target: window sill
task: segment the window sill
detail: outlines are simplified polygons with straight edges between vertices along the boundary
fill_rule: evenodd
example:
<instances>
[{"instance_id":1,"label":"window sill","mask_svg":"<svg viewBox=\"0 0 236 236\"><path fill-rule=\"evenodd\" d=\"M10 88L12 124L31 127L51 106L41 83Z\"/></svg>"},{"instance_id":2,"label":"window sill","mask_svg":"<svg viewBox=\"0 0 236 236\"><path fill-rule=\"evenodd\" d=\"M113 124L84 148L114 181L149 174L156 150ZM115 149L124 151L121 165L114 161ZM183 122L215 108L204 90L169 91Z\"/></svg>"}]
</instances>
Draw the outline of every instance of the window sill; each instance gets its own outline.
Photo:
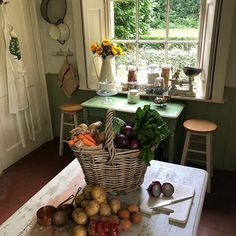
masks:
<instances>
[{"instance_id":1,"label":"window sill","mask_svg":"<svg viewBox=\"0 0 236 236\"><path fill-rule=\"evenodd\" d=\"M192 97L180 96L171 96L171 100L188 101L197 102L214 103L219 104L223 104L227 101L221 100L212 100L201 98ZM96 89L95 89L84 88L79 90L86 91L96 92ZM128 93L128 91L120 91L119 90L118 95L127 95ZM150 97L150 95L142 93L139 95L142 97Z\"/></svg>"}]
</instances>

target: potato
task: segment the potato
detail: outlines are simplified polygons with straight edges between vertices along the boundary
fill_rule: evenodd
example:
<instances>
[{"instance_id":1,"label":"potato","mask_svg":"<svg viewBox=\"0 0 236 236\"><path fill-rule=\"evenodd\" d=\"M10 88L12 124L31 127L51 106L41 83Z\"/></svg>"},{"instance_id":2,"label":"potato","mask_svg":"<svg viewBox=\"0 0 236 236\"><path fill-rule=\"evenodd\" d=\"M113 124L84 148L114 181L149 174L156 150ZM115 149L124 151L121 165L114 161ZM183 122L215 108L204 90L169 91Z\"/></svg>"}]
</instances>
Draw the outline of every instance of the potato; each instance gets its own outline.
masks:
<instances>
[{"instance_id":1,"label":"potato","mask_svg":"<svg viewBox=\"0 0 236 236\"><path fill-rule=\"evenodd\" d=\"M94 187L94 185L86 185L84 189L83 188L83 193L88 200L92 200L93 199L92 195L92 191Z\"/></svg>"},{"instance_id":2,"label":"potato","mask_svg":"<svg viewBox=\"0 0 236 236\"><path fill-rule=\"evenodd\" d=\"M93 201L88 201L90 202L86 205L85 210L85 211L88 216L93 216L97 214L99 210L100 206L98 202L95 200L91 200Z\"/></svg>"},{"instance_id":3,"label":"potato","mask_svg":"<svg viewBox=\"0 0 236 236\"><path fill-rule=\"evenodd\" d=\"M85 199L80 203L82 204L80 204L82 208L85 208L86 206L89 202L89 200Z\"/></svg>"},{"instance_id":4,"label":"potato","mask_svg":"<svg viewBox=\"0 0 236 236\"><path fill-rule=\"evenodd\" d=\"M102 203L105 202L107 196L106 192L104 188L100 186L95 186L92 190L92 195L93 199L97 201L98 203Z\"/></svg>"},{"instance_id":5,"label":"potato","mask_svg":"<svg viewBox=\"0 0 236 236\"><path fill-rule=\"evenodd\" d=\"M80 206L82 201L85 200L85 195L82 193L78 195L75 199L75 204L78 206Z\"/></svg>"},{"instance_id":6,"label":"potato","mask_svg":"<svg viewBox=\"0 0 236 236\"><path fill-rule=\"evenodd\" d=\"M103 203L100 205L99 214L102 216L110 216L111 214L111 208L107 203Z\"/></svg>"},{"instance_id":7,"label":"potato","mask_svg":"<svg viewBox=\"0 0 236 236\"><path fill-rule=\"evenodd\" d=\"M120 210L121 204L120 199L118 198L114 198L112 199L111 199L110 203L109 203L112 210L112 213L115 214Z\"/></svg>"},{"instance_id":8,"label":"potato","mask_svg":"<svg viewBox=\"0 0 236 236\"><path fill-rule=\"evenodd\" d=\"M105 141L105 131L103 131L100 133L99 134L96 141L97 141L98 144L106 142Z\"/></svg>"},{"instance_id":9,"label":"potato","mask_svg":"<svg viewBox=\"0 0 236 236\"><path fill-rule=\"evenodd\" d=\"M76 208L73 212L72 214L73 220L74 218L75 223L80 224L82 225L87 223L88 219L88 218L87 214L83 211L82 212L80 208Z\"/></svg>"},{"instance_id":10,"label":"potato","mask_svg":"<svg viewBox=\"0 0 236 236\"><path fill-rule=\"evenodd\" d=\"M73 228L72 235L75 236L86 236L87 234L87 230L85 225L77 225Z\"/></svg>"}]
</instances>

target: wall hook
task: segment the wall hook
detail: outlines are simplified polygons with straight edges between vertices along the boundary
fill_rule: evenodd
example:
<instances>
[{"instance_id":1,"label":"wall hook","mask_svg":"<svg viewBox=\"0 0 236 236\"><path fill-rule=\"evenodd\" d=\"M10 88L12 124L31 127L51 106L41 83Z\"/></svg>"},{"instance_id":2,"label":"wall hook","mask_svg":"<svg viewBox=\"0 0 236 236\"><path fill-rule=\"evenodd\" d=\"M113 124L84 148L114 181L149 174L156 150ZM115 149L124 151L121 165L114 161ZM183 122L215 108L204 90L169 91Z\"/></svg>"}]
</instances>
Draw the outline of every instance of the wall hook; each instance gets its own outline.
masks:
<instances>
[{"instance_id":1,"label":"wall hook","mask_svg":"<svg viewBox=\"0 0 236 236\"><path fill-rule=\"evenodd\" d=\"M62 48L59 49L61 50L59 50L52 54L55 56L61 56L68 57L73 56L73 53L70 49L69 47L67 51L62 50Z\"/></svg>"}]
</instances>

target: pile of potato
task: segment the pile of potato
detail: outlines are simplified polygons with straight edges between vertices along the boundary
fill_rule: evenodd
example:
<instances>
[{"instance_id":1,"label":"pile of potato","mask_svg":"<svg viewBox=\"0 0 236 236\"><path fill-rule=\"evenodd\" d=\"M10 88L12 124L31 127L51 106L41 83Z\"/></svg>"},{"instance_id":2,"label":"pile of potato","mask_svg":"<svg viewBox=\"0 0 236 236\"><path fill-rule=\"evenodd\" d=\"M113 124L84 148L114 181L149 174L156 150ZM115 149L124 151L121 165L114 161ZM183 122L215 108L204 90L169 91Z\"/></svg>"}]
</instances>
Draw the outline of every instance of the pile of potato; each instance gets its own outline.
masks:
<instances>
[{"instance_id":1,"label":"pile of potato","mask_svg":"<svg viewBox=\"0 0 236 236\"><path fill-rule=\"evenodd\" d=\"M77 196L75 200L76 206L72 214L72 218L76 224L73 230L73 236L99 235L119 235L118 230L111 232L106 232L106 227L104 230L104 234L99 234L95 228L96 234L91 233L91 228L94 222L102 221L103 222L114 222L115 225L119 226L119 229L126 231L130 230L133 223L138 224L142 222L142 216L139 211L139 207L137 205L133 204L128 205L125 209L121 208L121 200L117 197L109 198L109 197L104 188L100 186L86 185L81 194Z\"/></svg>"}]
</instances>

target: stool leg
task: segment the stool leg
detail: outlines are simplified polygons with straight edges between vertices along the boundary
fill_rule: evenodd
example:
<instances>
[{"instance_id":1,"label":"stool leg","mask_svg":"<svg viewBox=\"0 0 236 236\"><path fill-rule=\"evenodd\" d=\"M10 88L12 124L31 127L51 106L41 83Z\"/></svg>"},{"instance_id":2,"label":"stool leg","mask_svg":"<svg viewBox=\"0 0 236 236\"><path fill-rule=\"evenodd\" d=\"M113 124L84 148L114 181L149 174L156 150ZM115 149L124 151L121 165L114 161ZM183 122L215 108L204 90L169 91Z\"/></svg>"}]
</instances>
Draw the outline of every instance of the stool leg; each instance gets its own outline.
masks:
<instances>
[{"instance_id":1,"label":"stool leg","mask_svg":"<svg viewBox=\"0 0 236 236\"><path fill-rule=\"evenodd\" d=\"M76 111L73 115L74 122L75 128L78 126L78 121L77 114Z\"/></svg>"},{"instance_id":2,"label":"stool leg","mask_svg":"<svg viewBox=\"0 0 236 236\"><path fill-rule=\"evenodd\" d=\"M207 192L210 193L211 191L211 177L213 173L212 152L212 138L211 133L210 133L206 135L206 168L209 176L208 179Z\"/></svg>"},{"instance_id":3,"label":"stool leg","mask_svg":"<svg viewBox=\"0 0 236 236\"><path fill-rule=\"evenodd\" d=\"M60 127L60 134L59 149L59 156L62 156L63 154L64 143L63 141L64 131L63 133L64 125L64 114L65 113L61 112Z\"/></svg>"},{"instance_id":4,"label":"stool leg","mask_svg":"<svg viewBox=\"0 0 236 236\"><path fill-rule=\"evenodd\" d=\"M180 164L183 165L185 165L187 160L188 149L189 147L191 136L191 132L189 131L187 131L185 141L182 155L181 162Z\"/></svg>"}]
</instances>

